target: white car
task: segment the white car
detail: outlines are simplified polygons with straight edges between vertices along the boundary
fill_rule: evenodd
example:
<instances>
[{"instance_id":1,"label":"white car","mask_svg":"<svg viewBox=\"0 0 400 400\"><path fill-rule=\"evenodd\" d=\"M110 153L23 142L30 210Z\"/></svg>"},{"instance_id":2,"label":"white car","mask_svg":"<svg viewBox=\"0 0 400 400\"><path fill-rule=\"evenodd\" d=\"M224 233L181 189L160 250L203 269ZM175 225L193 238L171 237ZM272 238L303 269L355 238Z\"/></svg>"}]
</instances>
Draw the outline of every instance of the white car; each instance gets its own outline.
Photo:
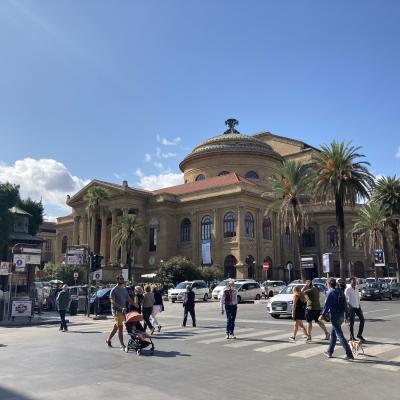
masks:
<instances>
[{"instance_id":1,"label":"white car","mask_svg":"<svg viewBox=\"0 0 400 400\"><path fill-rule=\"evenodd\" d=\"M292 316L293 294L293 289L295 286L299 286L302 288L305 284L290 284L283 289L280 293L268 301L267 308L267 312L274 318L278 318L282 315L287 316ZM317 287L320 292L320 301L321 307L324 305L326 296L326 287L320 284L316 284L313 286Z\"/></svg>"},{"instance_id":2,"label":"white car","mask_svg":"<svg viewBox=\"0 0 400 400\"><path fill-rule=\"evenodd\" d=\"M205 281L199 280L193 281L185 281L180 283L173 289L168 289L168 299L173 303L176 301L183 301L186 290L187 285L190 285L195 295L195 300L200 300L207 301L209 298L209 289Z\"/></svg>"},{"instance_id":3,"label":"white car","mask_svg":"<svg viewBox=\"0 0 400 400\"><path fill-rule=\"evenodd\" d=\"M212 298L216 299L220 299L220 295L222 291L227 285L231 278L221 281L213 290L212 293ZM247 281L256 282L252 279L234 279L236 283L237 282L243 282Z\"/></svg>"},{"instance_id":4,"label":"white car","mask_svg":"<svg viewBox=\"0 0 400 400\"><path fill-rule=\"evenodd\" d=\"M260 300L262 295L262 291L259 283L258 283L253 280L249 281L248 279L244 281L235 281L235 287L238 293L237 298L238 303L245 301L249 301ZM220 299L222 294L222 289L218 295L218 299Z\"/></svg>"},{"instance_id":5,"label":"white car","mask_svg":"<svg viewBox=\"0 0 400 400\"><path fill-rule=\"evenodd\" d=\"M286 286L285 282L281 281L274 280L270 280L263 282L261 286L262 288L262 294L265 298L269 297L273 297L274 295L279 294L281 290L283 290Z\"/></svg>"}]
</instances>

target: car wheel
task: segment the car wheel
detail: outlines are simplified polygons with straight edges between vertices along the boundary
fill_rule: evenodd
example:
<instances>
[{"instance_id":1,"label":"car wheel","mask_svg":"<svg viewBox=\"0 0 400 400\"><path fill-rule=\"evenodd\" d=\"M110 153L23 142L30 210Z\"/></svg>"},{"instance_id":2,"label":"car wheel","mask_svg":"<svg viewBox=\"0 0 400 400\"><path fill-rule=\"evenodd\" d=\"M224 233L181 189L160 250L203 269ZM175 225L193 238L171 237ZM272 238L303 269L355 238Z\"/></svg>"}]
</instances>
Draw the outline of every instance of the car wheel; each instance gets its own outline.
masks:
<instances>
[{"instance_id":1,"label":"car wheel","mask_svg":"<svg viewBox=\"0 0 400 400\"><path fill-rule=\"evenodd\" d=\"M237 302L240 303L241 303L242 300L240 295L238 295L237 298Z\"/></svg>"},{"instance_id":2,"label":"car wheel","mask_svg":"<svg viewBox=\"0 0 400 400\"><path fill-rule=\"evenodd\" d=\"M276 319L280 318L280 314L270 314L271 316L272 317Z\"/></svg>"},{"instance_id":3,"label":"car wheel","mask_svg":"<svg viewBox=\"0 0 400 400\"><path fill-rule=\"evenodd\" d=\"M268 295L269 297L273 297L274 295L273 291L270 291Z\"/></svg>"},{"instance_id":4,"label":"car wheel","mask_svg":"<svg viewBox=\"0 0 400 400\"><path fill-rule=\"evenodd\" d=\"M204 301L206 302L208 300L208 296L209 295L205 294L203 300Z\"/></svg>"},{"instance_id":5,"label":"car wheel","mask_svg":"<svg viewBox=\"0 0 400 400\"><path fill-rule=\"evenodd\" d=\"M257 294L255 300L260 300L261 298L260 294Z\"/></svg>"}]
</instances>

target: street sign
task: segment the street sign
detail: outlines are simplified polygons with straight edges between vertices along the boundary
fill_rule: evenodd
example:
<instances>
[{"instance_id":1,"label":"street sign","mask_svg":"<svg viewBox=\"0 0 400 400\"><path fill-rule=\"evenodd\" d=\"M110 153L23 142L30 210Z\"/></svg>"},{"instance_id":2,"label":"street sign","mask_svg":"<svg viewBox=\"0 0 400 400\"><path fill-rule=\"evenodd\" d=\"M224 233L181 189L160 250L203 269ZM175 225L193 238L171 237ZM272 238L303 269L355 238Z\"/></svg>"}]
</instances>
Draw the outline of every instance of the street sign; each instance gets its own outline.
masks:
<instances>
[{"instance_id":1,"label":"street sign","mask_svg":"<svg viewBox=\"0 0 400 400\"><path fill-rule=\"evenodd\" d=\"M41 255L39 254L25 254L25 263L27 264L36 265L40 265L41 261Z\"/></svg>"},{"instance_id":2,"label":"street sign","mask_svg":"<svg viewBox=\"0 0 400 400\"><path fill-rule=\"evenodd\" d=\"M22 253L33 254L41 254L42 250L37 248L22 248L21 251Z\"/></svg>"},{"instance_id":3,"label":"street sign","mask_svg":"<svg viewBox=\"0 0 400 400\"><path fill-rule=\"evenodd\" d=\"M375 266L385 266L385 257L384 250L380 248L373 250L374 256L374 262Z\"/></svg>"},{"instance_id":4,"label":"street sign","mask_svg":"<svg viewBox=\"0 0 400 400\"><path fill-rule=\"evenodd\" d=\"M301 268L305 269L308 268L314 268L314 261L313 257L301 257Z\"/></svg>"},{"instance_id":5,"label":"street sign","mask_svg":"<svg viewBox=\"0 0 400 400\"><path fill-rule=\"evenodd\" d=\"M325 253L322 255L323 271L325 273L330 273L331 271L330 272L331 257L332 253Z\"/></svg>"},{"instance_id":6,"label":"street sign","mask_svg":"<svg viewBox=\"0 0 400 400\"><path fill-rule=\"evenodd\" d=\"M70 249L67 251L67 255L84 255L85 251L85 249L83 248L73 248L75 249Z\"/></svg>"},{"instance_id":7,"label":"street sign","mask_svg":"<svg viewBox=\"0 0 400 400\"><path fill-rule=\"evenodd\" d=\"M67 255L66 260L66 264L69 265L82 265L83 263L83 255Z\"/></svg>"},{"instance_id":8,"label":"street sign","mask_svg":"<svg viewBox=\"0 0 400 400\"><path fill-rule=\"evenodd\" d=\"M102 270L98 270L94 272L93 273L93 280L102 280Z\"/></svg>"},{"instance_id":9,"label":"street sign","mask_svg":"<svg viewBox=\"0 0 400 400\"><path fill-rule=\"evenodd\" d=\"M15 265L15 271L22 271L25 269L26 263L26 258L25 260L26 255L18 254L14 254L13 261Z\"/></svg>"},{"instance_id":10,"label":"street sign","mask_svg":"<svg viewBox=\"0 0 400 400\"><path fill-rule=\"evenodd\" d=\"M10 271L10 263L8 262L1 262L0 265L0 275L8 275Z\"/></svg>"},{"instance_id":11,"label":"street sign","mask_svg":"<svg viewBox=\"0 0 400 400\"><path fill-rule=\"evenodd\" d=\"M123 269L122 268L121 273L124 278L124 280L128 280L128 269Z\"/></svg>"},{"instance_id":12,"label":"street sign","mask_svg":"<svg viewBox=\"0 0 400 400\"><path fill-rule=\"evenodd\" d=\"M268 271L270 267L270 266L269 262L264 262L262 265L263 269L266 271Z\"/></svg>"},{"instance_id":13,"label":"street sign","mask_svg":"<svg viewBox=\"0 0 400 400\"><path fill-rule=\"evenodd\" d=\"M79 275L78 272L74 272L74 279L77 279Z\"/></svg>"}]
</instances>

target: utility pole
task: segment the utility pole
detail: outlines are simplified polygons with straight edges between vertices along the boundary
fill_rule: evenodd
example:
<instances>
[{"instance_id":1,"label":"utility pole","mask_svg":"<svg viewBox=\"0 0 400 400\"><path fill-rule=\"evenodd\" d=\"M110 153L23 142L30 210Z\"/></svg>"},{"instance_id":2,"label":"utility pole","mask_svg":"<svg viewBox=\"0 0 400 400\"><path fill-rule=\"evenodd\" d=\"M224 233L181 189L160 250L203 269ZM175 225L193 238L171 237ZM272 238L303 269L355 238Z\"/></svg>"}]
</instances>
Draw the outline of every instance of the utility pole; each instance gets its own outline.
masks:
<instances>
[{"instance_id":1,"label":"utility pole","mask_svg":"<svg viewBox=\"0 0 400 400\"><path fill-rule=\"evenodd\" d=\"M90 252L88 258L87 267L88 265L88 280L87 299L87 317L90 317L90 298L91 294L92 274L92 266L94 257L93 256L93 252Z\"/></svg>"}]
</instances>

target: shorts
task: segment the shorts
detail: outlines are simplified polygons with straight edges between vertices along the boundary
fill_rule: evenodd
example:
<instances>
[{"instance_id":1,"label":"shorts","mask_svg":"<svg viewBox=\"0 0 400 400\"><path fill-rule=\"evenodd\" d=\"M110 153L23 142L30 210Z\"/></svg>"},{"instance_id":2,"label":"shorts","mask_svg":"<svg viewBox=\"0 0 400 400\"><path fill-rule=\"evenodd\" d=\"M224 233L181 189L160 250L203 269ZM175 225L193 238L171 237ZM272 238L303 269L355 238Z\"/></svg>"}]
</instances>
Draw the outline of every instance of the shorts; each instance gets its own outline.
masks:
<instances>
[{"instance_id":1,"label":"shorts","mask_svg":"<svg viewBox=\"0 0 400 400\"><path fill-rule=\"evenodd\" d=\"M319 317L321 313L321 310L306 310L306 316L305 314L306 320L307 322L311 322L313 321L318 322Z\"/></svg>"},{"instance_id":2,"label":"shorts","mask_svg":"<svg viewBox=\"0 0 400 400\"><path fill-rule=\"evenodd\" d=\"M124 321L125 323L125 315L120 312L116 312L114 313L113 314L114 320L116 325L119 327L121 326L122 328Z\"/></svg>"}]
</instances>

